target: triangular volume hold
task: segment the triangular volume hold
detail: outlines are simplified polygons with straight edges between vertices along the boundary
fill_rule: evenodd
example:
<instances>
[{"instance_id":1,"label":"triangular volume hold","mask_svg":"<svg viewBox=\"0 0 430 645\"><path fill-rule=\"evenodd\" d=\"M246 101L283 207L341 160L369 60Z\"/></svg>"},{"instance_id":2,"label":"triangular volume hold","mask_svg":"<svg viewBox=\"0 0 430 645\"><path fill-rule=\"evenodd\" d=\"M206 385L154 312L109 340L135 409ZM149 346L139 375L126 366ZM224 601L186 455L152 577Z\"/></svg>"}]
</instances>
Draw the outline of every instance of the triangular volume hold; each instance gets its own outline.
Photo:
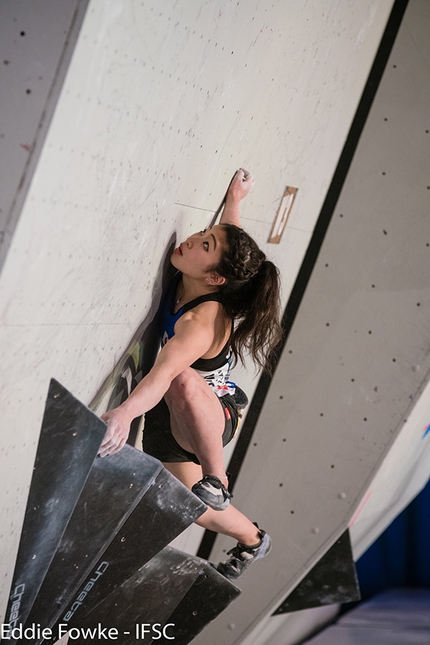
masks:
<instances>
[{"instance_id":1,"label":"triangular volume hold","mask_svg":"<svg viewBox=\"0 0 430 645\"><path fill-rule=\"evenodd\" d=\"M28 616L86 481L106 430L106 425L100 419L56 381L51 379L42 424L13 580L10 599L5 621L12 628L18 624L23 624Z\"/></svg>"},{"instance_id":2,"label":"triangular volume hold","mask_svg":"<svg viewBox=\"0 0 430 645\"><path fill-rule=\"evenodd\" d=\"M193 640L202 629L219 614L240 594L240 590L217 571L210 563L195 556L180 552L170 547L166 547L119 587L71 629L75 645L86 645L88 635L93 634L92 642L96 644L105 642L105 636L97 631L102 626L109 625L123 645L139 645L143 642L166 643L171 642L177 645L185 645ZM58 625L58 636L65 634L65 625Z\"/></svg>"},{"instance_id":3,"label":"triangular volume hold","mask_svg":"<svg viewBox=\"0 0 430 645\"><path fill-rule=\"evenodd\" d=\"M286 613L325 605L351 602L360 600L360 594L355 565L353 559L349 531L347 530L333 545L278 608L273 615Z\"/></svg>"}]
</instances>

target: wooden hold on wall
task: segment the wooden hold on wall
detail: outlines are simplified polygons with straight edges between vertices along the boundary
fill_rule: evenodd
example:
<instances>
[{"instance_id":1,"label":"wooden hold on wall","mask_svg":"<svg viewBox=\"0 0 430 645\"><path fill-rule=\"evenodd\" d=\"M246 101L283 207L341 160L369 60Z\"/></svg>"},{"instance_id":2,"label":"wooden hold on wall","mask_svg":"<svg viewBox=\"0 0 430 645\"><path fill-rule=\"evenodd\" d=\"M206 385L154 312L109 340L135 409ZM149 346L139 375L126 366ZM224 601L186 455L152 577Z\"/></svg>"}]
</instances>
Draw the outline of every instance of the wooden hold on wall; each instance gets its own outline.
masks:
<instances>
[{"instance_id":1,"label":"wooden hold on wall","mask_svg":"<svg viewBox=\"0 0 430 645\"><path fill-rule=\"evenodd\" d=\"M281 201L274 221L272 227L268 242L274 244L278 244L280 241L288 220L298 189L293 187L287 186Z\"/></svg>"}]
</instances>

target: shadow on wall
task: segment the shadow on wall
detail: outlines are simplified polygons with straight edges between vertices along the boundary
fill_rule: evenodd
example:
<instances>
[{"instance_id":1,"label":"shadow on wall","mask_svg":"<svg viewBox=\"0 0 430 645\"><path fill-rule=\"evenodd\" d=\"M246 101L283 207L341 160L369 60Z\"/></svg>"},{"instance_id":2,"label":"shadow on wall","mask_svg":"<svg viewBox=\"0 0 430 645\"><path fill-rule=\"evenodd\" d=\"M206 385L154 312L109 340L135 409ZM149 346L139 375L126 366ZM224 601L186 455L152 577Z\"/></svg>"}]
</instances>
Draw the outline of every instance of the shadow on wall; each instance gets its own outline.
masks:
<instances>
[{"instance_id":1,"label":"shadow on wall","mask_svg":"<svg viewBox=\"0 0 430 645\"><path fill-rule=\"evenodd\" d=\"M140 381L150 370L153 365L159 350L160 340L156 322L156 316L163 289L175 270L170 263L170 257L176 245L176 234L171 237L158 268L151 296L151 306L149 312L141 323L130 341L129 345L113 370L106 378L89 406L91 410L100 415L107 410L118 406L125 400ZM134 447L141 420L140 417L133 420L129 437L127 442Z\"/></svg>"}]
</instances>

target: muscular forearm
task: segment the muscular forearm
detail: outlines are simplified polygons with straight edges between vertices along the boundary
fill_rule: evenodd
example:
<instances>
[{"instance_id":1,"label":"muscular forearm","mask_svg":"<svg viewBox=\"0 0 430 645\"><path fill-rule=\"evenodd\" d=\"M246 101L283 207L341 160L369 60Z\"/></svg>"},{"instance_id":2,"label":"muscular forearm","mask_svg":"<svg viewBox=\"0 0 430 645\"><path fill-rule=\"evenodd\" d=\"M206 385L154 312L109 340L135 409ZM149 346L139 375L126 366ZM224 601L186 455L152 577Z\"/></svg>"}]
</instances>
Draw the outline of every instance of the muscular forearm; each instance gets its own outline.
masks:
<instances>
[{"instance_id":1,"label":"muscular forearm","mask_svg":"<svg viewBox=\"0 0 430 645\"><path fill-rule=\"evenodd\" d=\"M99 455L103 457L114 454L120 450L124 445L128 437L131 423L133 419L143 414L156 405L161 399L169 388L172 378L168 371L162 366L154 366L147 376L141 381L125 402L118 407L103 414L102 419L107 423L108 427L103 441L99 450Z\"/></svg>"},{"instance_id":2,"label":"muscular forearm","mask_svg":"<svg viewBox=\"0 0 430 645\"><path fill-rule=\"evenodd\" d=\"M119 406L119 407L130 422L135 418L143 414L154 407L162 398L169 388L172 378L167 369L163 366L155 366L142 380L133 391L124 403Z\"/></svg>"},{"instance_id":3,"label":"muscular forearm","mask_svg":"<svg viewBox=\"0 0 430 645\"><path fill-rule=\"evenodd\" d=\"M232 224L241 227L241 223L239 205L241 201L250 191L254 183L253 176L247 171L241 168L236 173L231 182L227 192L225 205L221 216L220 223L223 224Z\"/></svg>"},{"instance_id":4,"label":"muscular forearm","mask_svg":"<svg viewBox=\"0 0 430 645\"><path fill-rule=\"evenodd\" d=\"M220 223L223 224L227 223L235 225L241 228L240 209L240 201L232 197L227 196L226 202L220 219Z\"/></svg>"}]
</instances>

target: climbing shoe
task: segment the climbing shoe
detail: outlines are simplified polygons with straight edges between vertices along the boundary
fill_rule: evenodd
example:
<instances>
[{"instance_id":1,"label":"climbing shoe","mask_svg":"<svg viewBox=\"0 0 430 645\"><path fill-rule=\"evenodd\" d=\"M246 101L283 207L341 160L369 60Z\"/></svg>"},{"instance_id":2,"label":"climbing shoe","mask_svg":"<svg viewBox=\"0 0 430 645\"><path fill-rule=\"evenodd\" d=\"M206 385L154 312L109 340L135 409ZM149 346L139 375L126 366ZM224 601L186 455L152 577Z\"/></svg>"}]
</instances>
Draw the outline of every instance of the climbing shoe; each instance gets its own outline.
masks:
<instances>
[{"instance_id":1,"label":"climbing shoe","mask_svg":"<svg viewBox=\"0 0 430 645\"><path fill-rule=\"evenodd\" d=\"M205 475L202 479L193 486L191 490L197 496L208 506L214 510L221 511L226 509L232 497L232 495L222 483L218 477L210 475Z\"/></svg>"},{"instance_id":2,"label":"climbing shoe","mask_svg":"<svg viewBox=\"0 0 430 645\"><path fill-rule=\"evenodd\" d=\"M259 529L258 525L254 524L259 530L260 540L256 545L246 546L239 543L226 554L231 556L226 562L218 564L217 569L222 575L229 579L233 580L239 578L246 569L255 561L264 557L270 552L272 544L270 536L264 531Z\"/></svg>"}]
</instances>

